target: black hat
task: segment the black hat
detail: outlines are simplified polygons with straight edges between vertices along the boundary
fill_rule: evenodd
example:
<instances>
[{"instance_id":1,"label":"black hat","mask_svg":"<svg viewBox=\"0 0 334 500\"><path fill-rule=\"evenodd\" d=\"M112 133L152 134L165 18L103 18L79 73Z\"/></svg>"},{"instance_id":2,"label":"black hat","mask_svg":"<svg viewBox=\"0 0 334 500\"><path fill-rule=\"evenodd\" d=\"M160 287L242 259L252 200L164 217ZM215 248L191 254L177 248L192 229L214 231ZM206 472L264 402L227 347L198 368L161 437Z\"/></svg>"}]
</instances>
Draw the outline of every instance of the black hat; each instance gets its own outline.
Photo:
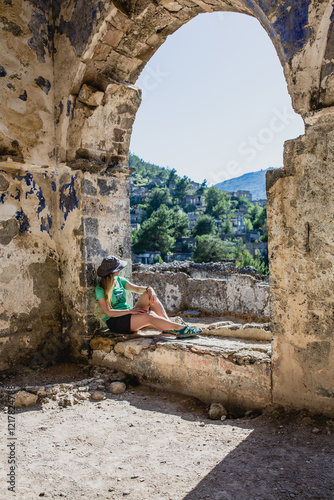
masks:
<instances>
[{"instance_id":1,"label":"black hat","mask_svg":"<svg viewBox=\"0 0 334 500\"><path fill-rule=\"evenodd\" d=\"M124 268L127 264L127 262L123 260L121 260L114 256L109 256L104 259L103 260L100 266L98 267L97 272L98 276L103 277L107 276L112 273L119 271Z\"/></svg>"}]
</instances>

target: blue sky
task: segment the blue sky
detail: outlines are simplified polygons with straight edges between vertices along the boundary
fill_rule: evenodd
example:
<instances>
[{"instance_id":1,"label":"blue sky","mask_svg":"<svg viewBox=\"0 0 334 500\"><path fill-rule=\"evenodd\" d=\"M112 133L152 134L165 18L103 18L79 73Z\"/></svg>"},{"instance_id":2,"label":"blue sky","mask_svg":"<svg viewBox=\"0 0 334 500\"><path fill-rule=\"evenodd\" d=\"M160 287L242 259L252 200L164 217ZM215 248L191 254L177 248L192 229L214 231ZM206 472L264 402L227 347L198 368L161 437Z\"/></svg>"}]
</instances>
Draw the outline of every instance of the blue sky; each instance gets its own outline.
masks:
<instances>
[{"instance_id":1,"label":"blue sky","mask_svg":"<svg viewBox=\"0 0 334 500\"><path fill-rule=\"evenodd\" d=\"M283 143L304 133L304 125L300 116L294 113L281 66L273 45L265 31L256 19L244 15L232 13L213 13L199 15L168 38L147 64L136 83L143 91L143 99L134 124L130 150L145 160L164 167L175 168L180 176L186 175L199 183L207 179L209 186L249 172L283 165Z\"/></svg>"}]
</instances>

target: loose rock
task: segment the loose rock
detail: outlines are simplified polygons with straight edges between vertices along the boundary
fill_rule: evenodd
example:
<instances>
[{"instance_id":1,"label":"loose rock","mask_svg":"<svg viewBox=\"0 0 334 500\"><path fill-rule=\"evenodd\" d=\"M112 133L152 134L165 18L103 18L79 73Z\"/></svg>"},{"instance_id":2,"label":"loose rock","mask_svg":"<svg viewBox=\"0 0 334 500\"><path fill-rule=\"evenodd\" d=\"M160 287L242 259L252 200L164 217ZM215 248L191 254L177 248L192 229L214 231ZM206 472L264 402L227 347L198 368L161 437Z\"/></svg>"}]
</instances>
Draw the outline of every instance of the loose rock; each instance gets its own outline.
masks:
<instances>
[{"instance_id":1,"label":"loose rock","mask_svg":"<svg viewBox=\"0 0 334 500\"><path fill-rule=\"evenodd\" d=\"M99 401L105 399L105 394L101 392L96 391L91 394L91 400L95 401Z\"/></svg>"},{"instance_id":2,"label":"loose rock","mask_svg":"<svg viewBox=\"0 0 334 500\"><path fill-rule=\"evenodd\" d=\"M126 384L122 382L112 382L110 385L109 390L114 394L120 394L125 392L126 390Z\"/></svg>"},{"instance_id":3,"label":"loose rock","mask_svg":"<svg viewBox=\"0 0 334 500\"><path fill-rule=\"evenodd\" d=\"M36 404L38 399L38 396L25 391L20 391L16 394L15 399L15 405L17 408L26 407Z\"/></svg>"},{"instance_id":4,"label":"loose rock","mask_svg":"<svg viewBox=\"0 0 334 500\"><path fill-rule=\"evenodd\" d=\"M227 412L223 405L220 403L214 403L210 406L209 413L209 418L213 420L218 420L222 417L227 415Z\"/></svg>"}]
</instances>

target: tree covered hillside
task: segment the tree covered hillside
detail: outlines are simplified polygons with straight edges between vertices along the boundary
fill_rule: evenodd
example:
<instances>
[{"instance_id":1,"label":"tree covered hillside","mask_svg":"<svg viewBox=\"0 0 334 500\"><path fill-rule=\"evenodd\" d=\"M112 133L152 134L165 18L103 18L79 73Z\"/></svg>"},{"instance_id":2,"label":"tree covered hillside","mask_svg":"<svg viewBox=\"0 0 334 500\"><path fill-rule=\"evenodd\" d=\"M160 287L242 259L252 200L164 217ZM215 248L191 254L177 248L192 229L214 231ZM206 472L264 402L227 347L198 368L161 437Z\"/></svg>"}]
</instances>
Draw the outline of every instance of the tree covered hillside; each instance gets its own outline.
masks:
<instances>
[{"instance_id":1,"label":"tree covered hillside","mask_svg":"<svg viewBox=\"0 0 334 500\"><path fill-rule=\"evenodd\" d=\"M155 259L191 259L197 262L212 262L232 260L242 265L252 265L263 273L267 273L266 258L259 253L254 254L254 245L264 250L268 236L266 207L253 204L245 197L232 195L215 187L207 187L206 180L201 184L195 182L186 176L180 177L174 169L167 169L144 161L130 153L129 166L136 168L130 179L130 188L132 249L135 254L142 254L146 252L155 252Z\"/></svg>"},{"instance_id":2,"label":"tree covered hillside","mask_svg":"<svg viewBox=\"0 0 334 500\"><path fill-rule=\"evenodd\" d=\"M163 182L166 182L171 171L171 170L146 162L134 154L130 153L129 156L129 166L135 169L135 173L134 177L135 181L135 184L148 184L150 180L155 177L159 179Z\"/></svg>"}]
</instances>

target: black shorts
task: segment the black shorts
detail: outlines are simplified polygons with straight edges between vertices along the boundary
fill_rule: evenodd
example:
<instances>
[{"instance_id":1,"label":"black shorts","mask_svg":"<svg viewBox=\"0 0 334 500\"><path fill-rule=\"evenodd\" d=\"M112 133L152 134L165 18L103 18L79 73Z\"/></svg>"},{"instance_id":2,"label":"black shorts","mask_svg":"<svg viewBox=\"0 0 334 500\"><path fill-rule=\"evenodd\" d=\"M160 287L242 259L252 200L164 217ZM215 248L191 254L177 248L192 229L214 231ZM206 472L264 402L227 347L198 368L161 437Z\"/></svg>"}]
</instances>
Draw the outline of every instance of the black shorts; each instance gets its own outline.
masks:
<instances>
[{"instance_id":1,"label":"black shorts","mask_svg":"<svg viewBox=\"0 0 334 500\"><path fill-rule=\"evenodd\" d=\"M107 325L110 330L111 331L115 333L128 334L132 333L130 327L131 314L125 314L127 315L117 317L113 317L109 318L106 322Z\"/></svg>"}]
</instances>

